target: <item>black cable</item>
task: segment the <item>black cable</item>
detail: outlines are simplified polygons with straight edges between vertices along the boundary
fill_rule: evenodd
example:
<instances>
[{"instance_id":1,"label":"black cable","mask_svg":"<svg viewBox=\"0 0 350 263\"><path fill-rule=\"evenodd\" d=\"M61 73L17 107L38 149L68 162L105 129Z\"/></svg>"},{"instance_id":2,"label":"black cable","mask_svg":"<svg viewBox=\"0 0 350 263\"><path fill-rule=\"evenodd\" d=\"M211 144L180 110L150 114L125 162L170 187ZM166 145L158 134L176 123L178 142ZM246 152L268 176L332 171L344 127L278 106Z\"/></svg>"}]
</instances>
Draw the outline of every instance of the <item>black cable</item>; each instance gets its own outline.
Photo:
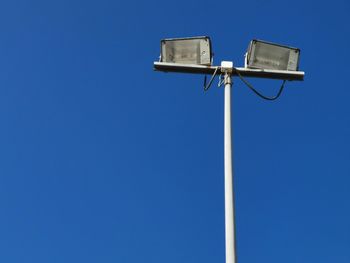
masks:
<instances>
[{"instance_id":1,"label":"black cable","mask_svg":"<svg viewBox=\"0 0 350 263\"><path fill-rule=\"evenodd\" d=\"M218 72L219 67L216 67L216 68L212 76L211 77L211 78L208 84L206 83L207 81L207 77L205 74L204 83L204 91L207 91L210 87L216 75L217 70Z\"/></svg>"},{"instance_id":2,"label":"black cable","mask_svg":"<svg viewBox=\"0 0 350 263\"><path fill-rule=\"evenodd\" d=\"M286 80L284 80L278 92L275 96L271 97L268 97L264 95L259 92L247 81L243 78L237 69L236 70L237 74L244 84L249 88L257 95L263 99L271 101L275 100L280 97L284 88L284 86L286 82Z\"/></svg>"}]
</instances>

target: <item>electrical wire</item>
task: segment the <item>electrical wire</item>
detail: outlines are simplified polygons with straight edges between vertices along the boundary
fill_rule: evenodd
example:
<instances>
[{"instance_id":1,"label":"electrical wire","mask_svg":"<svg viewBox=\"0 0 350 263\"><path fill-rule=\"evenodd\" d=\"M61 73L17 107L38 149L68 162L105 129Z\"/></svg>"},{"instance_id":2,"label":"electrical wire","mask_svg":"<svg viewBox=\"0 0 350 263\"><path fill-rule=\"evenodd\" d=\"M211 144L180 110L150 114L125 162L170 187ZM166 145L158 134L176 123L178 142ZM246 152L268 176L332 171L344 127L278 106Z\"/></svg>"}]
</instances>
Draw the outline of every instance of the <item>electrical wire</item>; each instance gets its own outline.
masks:
<instances>
[{"instance_id":1,"label":"electrical wire","mask_svg":"<svg viewBox=\"0 0 350 263\"><path fill-rule=\"evenodd\" d=\"M216 75L217 70L218 72L219 67L216 67L216 68L207 86L207 83L206 85L207 77L205 74L204 83L204 91L207 91L210 87Z\"/></svg>"},{"instance_id":2,"label":"electrical wire","mask_svg":"<svg viewBox=\"0 0 350 263\"><path fill-rule=\"evenodd\" d=\"M278 92L275 96L271 97L266 96L257 91L247 80L245 80L239 72L240 71L236 69L236 72L239 77L246 86L250 89L257 95L261 98L267 100L272 101L278 99L282 93L284 86L286 82L286 80L284 80Z\"/></svg>"},{"instance_id":3,"label":"electrical wire","mask_svg":"<svg viewBox=\"0 0 350 263\"><path fill-rule=\"evenodd\" d=\"M222 72L219 76L219 80L218 87L221 87L224 83L224 79L222 77Z\"/></svg>"}]
</instances>

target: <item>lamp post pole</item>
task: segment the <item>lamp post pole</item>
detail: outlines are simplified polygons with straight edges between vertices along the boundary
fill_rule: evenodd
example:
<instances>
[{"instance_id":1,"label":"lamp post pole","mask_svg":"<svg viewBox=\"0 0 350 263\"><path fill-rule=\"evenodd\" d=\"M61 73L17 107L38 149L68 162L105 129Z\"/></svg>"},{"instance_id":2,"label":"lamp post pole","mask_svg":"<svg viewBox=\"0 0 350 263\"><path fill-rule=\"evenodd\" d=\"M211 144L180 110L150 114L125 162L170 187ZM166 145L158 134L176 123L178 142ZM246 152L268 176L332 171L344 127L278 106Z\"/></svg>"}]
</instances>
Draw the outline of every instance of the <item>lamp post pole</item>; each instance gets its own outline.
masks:
<instances>
[{"instance_id":1,"label":"lamp post pole","mask_svg":"<svg viewBox=\"0 0 350 263\"><path fill-rule=\"evenodd\" d=\"M233 67L233 62L229 61L222 61L220 66L205 65L197 62L194 65L192 60L180 63L171 60L167 61L167 56L161 57L161 61L154 63L154 69L158 71L182 73L201 74L208 74L212 75L208 88L205 84L205 89L209 88L215 76L224 74L224 159L225 175L224 173L225 195L225 247L226 263L237 263L236 246L236 237L235 210L233 188L233 168L232 151L231 116L231 100L232 76L239 76L248 87L253 90L256 94L265 99L272 100L277 99L283 88L283 84L278 94L274 97L269 98L262 95L243 79L243 77L250 77L289 80L295 80L302 81L304 78L304 72L296 70L284 69L252 68L246 67L243 68ZM181 50L182 45L179 45L177 52L181 55L186 55L178 57L187 57L189 49L185 48ZM297 65L299 55L294 55L293 59L290 61L293 65ZM265 44L277 46L270 43L264 42ZM172 45L171 52L174 52ZM192 40L195 38L190 38L187 40ZM182 41L187 39L178 39ZM162 48L165 46L162 43ZM289 48L298 51L297 49ZM210 49L208 54L211 54ZM173 41L176 39L169 39ZM165 53L167 52L165 48Z\"/></svg>"},{"instance_id":2,"label":"lamp post pole","mask_svg":"<svg viewBox=\"0 0 350 263\"><path fill-rule=\"evenodd\" d=\"M224 86L225 84L224 93L224 155L225 177L224 183L225 185L225 239L226 259L226 263L236 263L236 247L235 224L234 202L233 187L232 150L231 116L231 97L232 81L231 72L226 71L224 78Z\"/></svg>"}]
</instances>

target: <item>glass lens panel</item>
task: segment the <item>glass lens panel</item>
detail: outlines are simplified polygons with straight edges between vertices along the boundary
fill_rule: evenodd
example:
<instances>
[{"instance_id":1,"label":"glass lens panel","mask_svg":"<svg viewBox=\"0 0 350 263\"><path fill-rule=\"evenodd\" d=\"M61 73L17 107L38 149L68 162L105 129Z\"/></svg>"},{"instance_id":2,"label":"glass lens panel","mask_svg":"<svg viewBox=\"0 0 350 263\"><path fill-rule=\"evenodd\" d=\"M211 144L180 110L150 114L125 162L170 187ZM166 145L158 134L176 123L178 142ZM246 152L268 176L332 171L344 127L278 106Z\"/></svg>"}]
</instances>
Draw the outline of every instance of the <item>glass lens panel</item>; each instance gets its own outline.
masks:
<instances>
[{"instance_id":1,"label":"glass lens panel","mask_svg":"<svg viewBox=\"0 0 350 263\"><path fill-rule=\"evenodd\" d=\"M199 40L177 40L175 41L167 41L165 45L165 58L166 62L176 63L193 64L199 64L200 62L200 47Z\"/></svg>"},{"instance_id":2,"label":"glass lens panel","mask_svg":"<svg viewBox=\"0 0 350 263\"><path fill-rule=\"evenodd\" d=\"M260 68L282 70L287 70L287 67L289 58L290 50L286 48L257 42L255 45L255 49L254 56L252 61L253 65Z\"/></svg>"}]
</instances>

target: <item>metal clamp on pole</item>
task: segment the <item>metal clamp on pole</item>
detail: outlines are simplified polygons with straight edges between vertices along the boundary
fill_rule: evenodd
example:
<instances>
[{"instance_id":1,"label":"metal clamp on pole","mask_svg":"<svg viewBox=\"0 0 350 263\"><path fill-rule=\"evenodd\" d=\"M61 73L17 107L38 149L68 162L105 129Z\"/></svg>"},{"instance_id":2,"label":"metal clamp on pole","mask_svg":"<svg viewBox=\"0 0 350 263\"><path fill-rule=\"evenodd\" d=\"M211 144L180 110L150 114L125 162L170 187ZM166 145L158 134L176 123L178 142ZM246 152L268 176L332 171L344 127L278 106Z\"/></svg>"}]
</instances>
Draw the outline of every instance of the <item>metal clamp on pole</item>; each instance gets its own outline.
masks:
<instances>
[{"instance_id":1,"label":"metal clamp on pole","mask_svg":"<svg viewBox=\"0 0 350 263\"><path fill-rule=\"evenodd\" d=\"M222 61L221 64L221 72L225 74L224 77L224 83L225 87L229 84L231 88L232 83L232 79L231 77L233 70L233 62L229 61Z\"/></svg>"}]
</instances>

